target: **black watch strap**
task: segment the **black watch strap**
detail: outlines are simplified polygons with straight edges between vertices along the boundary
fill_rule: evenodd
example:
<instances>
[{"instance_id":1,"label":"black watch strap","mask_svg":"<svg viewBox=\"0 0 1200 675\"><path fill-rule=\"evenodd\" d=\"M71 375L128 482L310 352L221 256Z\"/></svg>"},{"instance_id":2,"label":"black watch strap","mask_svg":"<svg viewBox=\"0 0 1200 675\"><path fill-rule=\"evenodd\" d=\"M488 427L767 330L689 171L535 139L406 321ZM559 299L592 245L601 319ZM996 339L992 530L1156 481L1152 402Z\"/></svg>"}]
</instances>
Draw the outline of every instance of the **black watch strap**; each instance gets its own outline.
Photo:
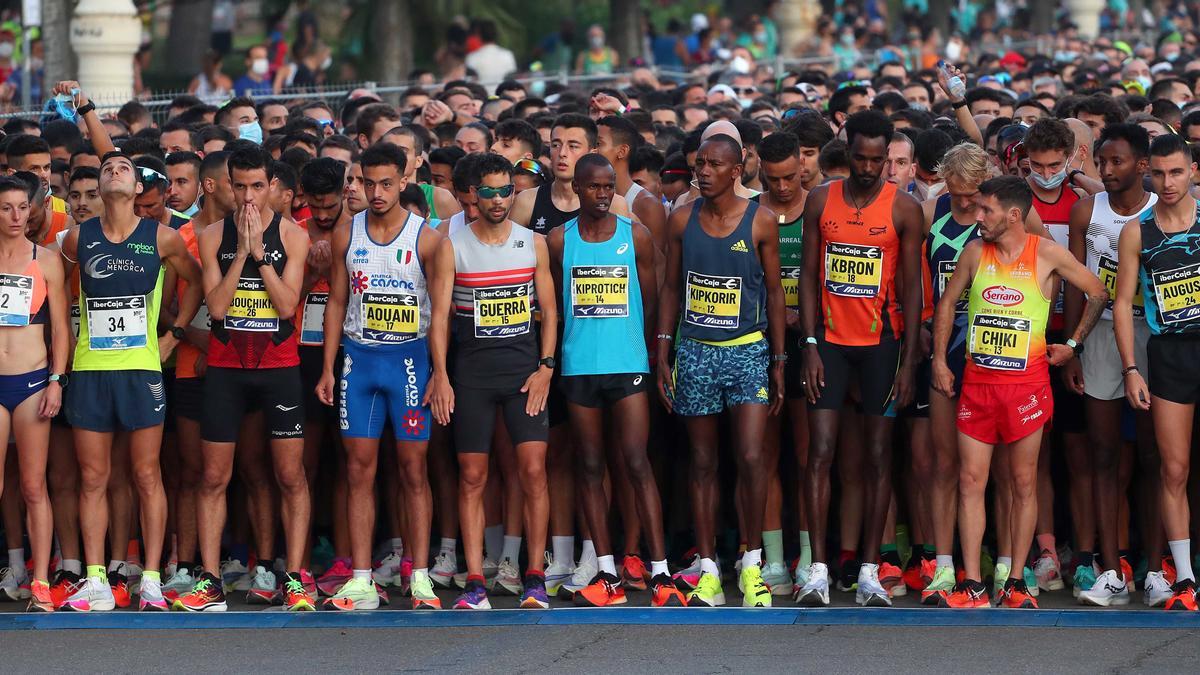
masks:
<instances>
[{"instance_id":1,"label":"black watch strap","mask_svg":"<svg viewBox=\"0 0 1200 675\"><path fill-rule=\"evenodd\" d=\"M94 101L89 100L85 105L81 106L76 109L76 114L79 116L85 115L90 112L94 111L96 108Z\"/></svg>"}]
</instances>

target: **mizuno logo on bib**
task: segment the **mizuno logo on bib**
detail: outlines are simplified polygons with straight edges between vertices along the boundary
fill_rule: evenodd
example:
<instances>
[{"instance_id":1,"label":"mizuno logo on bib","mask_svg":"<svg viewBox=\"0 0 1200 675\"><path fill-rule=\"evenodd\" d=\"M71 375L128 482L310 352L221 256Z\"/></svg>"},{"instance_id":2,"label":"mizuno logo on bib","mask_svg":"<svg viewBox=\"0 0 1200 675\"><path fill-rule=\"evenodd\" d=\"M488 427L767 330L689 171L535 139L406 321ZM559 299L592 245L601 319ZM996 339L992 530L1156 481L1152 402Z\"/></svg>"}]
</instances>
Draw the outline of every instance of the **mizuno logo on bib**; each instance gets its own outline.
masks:
<instances>
[{"instance_id":1,"label":"mizuno logo on bib","mask_svg":"<svg viewBox=\"0 0 1200 675\"><path fill-rule=\"evenodd\" d=\"M881 286L883 263L883 253L880 247L874 246L843 244L827 241L825 255L825 285L828 292L834 295L858 298L869 298L877 296Z\"/></svg>"},{"instance_id":2,"label":"mizuno logo on bib","mask_svg":"<svg viewBox=\"0 0 1200 675\"><path fill-rule=\"evenodd\" d=\"M255 332L276 332L279 328L280 322L278 312L272 303L264 282L260 279L244 278L239 279L237 288L225 316L224 323L225 329Z\"/></svg>"},{"instance_id":3,"label":"mizuno logo on bib","mask_svg":"<svg viewBox=\"0 0 1200 675\"><path fill-rule=\"evenodd\" d=\"M572 267L570 285L572 312L572 317L579 318L629 317L629 268L624 265L588 265Z\"/></svg>"},{"instance_id":4,"label":"mizuno logo on bib","mask_svg":"<svg viewBox=\"0 0 1200 675\"><path fill-rule=\"evenodd\" d=\"M711 276L688 271L687 277L687 304L685 314L685 322L700 326L727 329L738 329L740 322L742 291L742 278L734 276Z\"/></svg>"},{"instance_id":5,"label":"mizuno logo on bib","mask_svg":"<svg viewBox=\"0 0 1200 675\"><path fill-rule=\"evenodd\" d=\"M473 289L474 328L475 338L500 338L526 334L530 331L531 314L530 305L530 284L519 284L515 285Z\"/></svg>"}]
</instances>

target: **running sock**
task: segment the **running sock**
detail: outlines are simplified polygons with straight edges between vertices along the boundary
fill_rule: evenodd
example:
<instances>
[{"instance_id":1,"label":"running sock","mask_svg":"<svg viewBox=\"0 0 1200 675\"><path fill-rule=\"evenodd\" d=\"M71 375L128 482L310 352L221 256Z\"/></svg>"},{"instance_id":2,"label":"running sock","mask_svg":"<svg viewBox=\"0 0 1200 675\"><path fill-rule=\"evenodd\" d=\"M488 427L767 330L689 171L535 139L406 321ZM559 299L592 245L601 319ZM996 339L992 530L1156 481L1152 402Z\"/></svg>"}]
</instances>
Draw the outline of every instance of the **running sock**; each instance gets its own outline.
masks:
<instances>
[{"instance_id":1,"label":"running sock","mask_svg":"<svg viewBox=\"0 0 1200 675\"><path fill-rule=\"evenodd\" d=\"M700 568L701 574L707 573L715 575L718 577L720 576L720 571L715 562L712 558L701 558L700 563Z\"/></svg>"},{"instance_id":2,"label":"running sock","mask_svg":"<svg viewBox=\"0 0 1200 675\"><path fill-rule=\"evenodd\" d=\"M24 575L26 567L23 547L8 549L8 567L15 573Z\"/></svg>"},{"instance_id":3,"label":"running sock","mask_svg":"<svg viewBox=\"0 0 1200 675\"><path fill-rule=\"evenodd\" d=\"M597 564L599 571L616 576L616 570L614 556L610 554L611 555L599 556L597 558Z\"/></svg>"},{"instance_id":4,"label":"running sock","mask_svg":"<svg viewBox=\"0 0 1200 675\"><path fill-rule=\"evenodd\" d=\"M936 567L941 568L954 569L953 556L950 555L936 554Z\"/></svg>"},{"instance_id":5,"label":"running sock","mask_svg":"<svg viewBox=\"0 0 1200 675\"><path fill-rule=\"evenodd\" d=\"M783 534L781 528L776 530L766 531L762 532L762 547L765 553L767 564L783 564L784 560L783 541Z\"/></svg>"},{"instance_id":6,"label":"running sock","mask_svg":"<svg viewBox=\"0 0 1200 675\"><path fill-rule=\"evenodd\" d=\"M854 560L856 555L856 550L850 549L842 549L839 554L838 563L839 561L839 566L843 565L848 562Z\"/></svg>"},{"instance_id":7,"label":"running sock","mask_svg":"<svg viewBox=\"0 0 1200 675\"><path fill-rule=\"evenodd\" d=\"M456 555L457 540L455 538L441 537L440 552L443 553L448 554L452 557Z\"/></svg>"},{"instance_id":8,"label":"running sock","mask_svg":"<svg viewBox=\"0 0 1200 675\"><path fill-rule=\"evenodd\" d=\"M591 560L593 563L596 561L597 557L593 541L589 539L586 539L582 542L580 558L580 562Z\"/></svg>"},{"instance_id":9,"label":"running sock","mask_svg":"<svg viewBox=\"0 0 1200 675\"><path fill-rule=\"evenodd\" d=\"M121 566L125 564L125 561L113 559L108 565L107 572L115 572L119 570Z\"/></svg>"},{"instance_id":10,"label":"running sock","mask_svg":"<svg viewBox=\"0 0 1200 675\"><path fill-rule=\"evenodd\" d=\"M881 545L880 554L881 561L888 563L896 567L900 567L900 558L897 545L893 543Z\"/></svg>"},{"instance_id":11,"label":"running sock","mask_svg":"<svg viewBox=\"0 0 1200 675\"><path fill-rule=\"evenodd\" d=\"M1195 580L1192 565L1192 558L1190 548L1190 539L1168 541L1168 545L1176 568L1176 578L1177 582L1187 579Z\"/></svg>"},{"instance_id":12,"label":"running sock","mask_svg":"<svg viewBox=\"0 0 1200 675\"><path fill-rule=\"evenodd\" d=\"M419 568L421 569L414 568L412 574L412 578L416 578L420 574L428 578L428 568Z\"/></svg>"},{"instance_id":13,"label":"running sock","mask_svg":"<svg viewBox=\"0 0 1200 675\"><path fill-rule=\"evenodd\" d=\"M63 559L61 562L61 568L65 571L67 571L77 575L82 575L83 571L82 561L75 559Z\"/></svg>"},{"instance_id":14,"label":"running sock","mask_svg":"<svg viewBox=\"0 0 1200 675\"><path fill-rule=\"evenodd\" d=\"M653 577L662 574L667 574L669 577L669 569L667 561L665 559L660 561L651 561L651 576Z\"/></svg>"},{"instance_id":15,"label":"running sock","mask_svg":"<svg viewBox=\"0 0 1200 675\"><path fill-rule=\"evenodd\" d=\"M1055 535L1051 533L1039 534L1035 538L1040 551L1048 552L1056 565L1060 564L1055 543Z\"/></svg>"},{"instance_id":16,"label":"running sock","mask_svg":"<svg viewBox=\"0 0 1200 675\"><path fill-rule=\"evenodd\" d=\"M190 574L196 571L193 562L189 561L185 561L179 560L176 567L177 571L186 571ZM65 566L66 561L64 561L64 570Z\"/></svg>"},{"instance_id":17,"label":"running sock","mask_svg":"<svg viewBox=\"0 0 1200 675\"><path fill-rule=\"evenodd\" d=\"M136 539L131 539L128 544L127 549L127 556L126 560L134 563L135 564L139 564L141 560L140 549L140 542Z\"/></svg>"},{"instance_id":18,"label":"running sock","mask_svg":"<svg viewBox=\"0 0 1200 675\"><path fill-rule=\"evenodd\" d=\"M87 577L94 578L102 580L106 580L106 571L104 565L87 565Z\"/></svg>"},{"instance_id":19,"label":"running sock","mask_svg":"<svg viewBox=\"0 0 1200 675\"><path fill-rule=\"evenodd\" d=\"M393 553L399 556L403 557L403 539L399 537L391 538L390 542Z\"/></svg>"},{"instance_id":20,"label":"running sock","mask_svg":"<svg viewBox=\"0 0 1200 675\"><path fill-rule=\"evenodd\" d=\"M931 544L925 544L922 548L921 555L923 560L936 560L936 549L935 545Z\"/></svg>"},{"instance_id":21,"label":"running sock","mask_svg":"<svg viewBox=\"0 0 1200 675\"><path fill-rule=\"evenodd\" d=\"M1089 551L1079 551L1077 554L1078 564L1082 566L1092 566L1094 563L1094 553Z\"/></svg>"},{"instance_id":22,"label":"running sock","mask_svg":"<svg viewBox=\"0 0 1200 675\"><path fill-rule=\"evenodd\" d=\"M802 529L799 533L800 553L798 564L799 568L807 568L811 566L812 562L812 551L809 532Z\"/></svg>"},{"instance_id":23,"label":"running sock","mask_svg":"<svg viewBox=\"0 0 1200 675\"><path fill-rule=\"evenodd\" d=\"M763 549L761 548L757 548L755 549L749 549L744 552L741 557L742 567L743 571L750 566L761 566Z\"/></svg>"},{"instance_id":24,"label":"running sock","mask_svg":"<svg viewBox=\"0 0 1200 675\"><path fill-rule=\"evenodd\" d=\"M1012 560L1011 556L1001 556L996 559L996 566L1003 565L1007 566L1011 571L1012 567Z\"/></svg>"},{"instance_id":25,"label":"running sock","mask_svg":"<svg viewBox=\"0 0 1200 675\"><path fill-rule=\"evenodd\" d=\"M568 567L573 567L575 562L574 553L574 536L551 536L554 561L561 564L565 564Z\"/></svg>"},{"instance_id":26,"label":"running sock","mask_svg":"<svg viewBox=\"0 0 1200 675\"><path fill-rule=\"evenodd\" d=\"M485 527L484 535L486 556L498 562L502 556L497 555L503 550L503 543L505 534L503 524L496 525Z\"/></svg>"},{"instance_id":27,"label":"running sock","mask_svg":"<svg viewBox=\"0 0 1200 675\"><path fill-rule=\"evenodd\" d=\"M161 577L160 572L151 570L144 570L142 575L143 581L149 580L161 583Z\"/></svg>"},{"instance_id":28,"label":"running sock","mask_svg":"<svg viewBox=\"0 0 1200 675\"><path fill-rule=\"evenodd\" d=\"M503 542L501 560L508 559L514 566L518 564L522 540L521 536L503 535Z\"/></svg>"},{"instance_id":29,"label":"running sock","mask_svg":"<svg viewBox=\"0 0 1200 675\"><path fill-rule=\"evenodd\" d=\"M354 579L361 579L369 581L372 579L371 574L372 571L369 569L353 569L352 573Z\"/></svg>"}]
</instances>

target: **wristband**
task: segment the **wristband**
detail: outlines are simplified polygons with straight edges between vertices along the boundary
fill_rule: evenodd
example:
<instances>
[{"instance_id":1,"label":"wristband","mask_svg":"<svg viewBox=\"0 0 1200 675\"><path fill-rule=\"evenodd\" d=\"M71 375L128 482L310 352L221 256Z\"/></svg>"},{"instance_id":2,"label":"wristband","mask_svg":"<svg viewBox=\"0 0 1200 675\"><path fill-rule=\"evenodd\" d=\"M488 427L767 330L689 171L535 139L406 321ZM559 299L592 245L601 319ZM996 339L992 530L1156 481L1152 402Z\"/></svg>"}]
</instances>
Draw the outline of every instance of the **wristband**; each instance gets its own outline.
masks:
<instances>
[{"instance_id":1,"label":"wristband","mask_svg":"<svg viewBox=\"0 0 1200 675\"><path fill-rule=\"evenodd\" d=\"M1132 372L1140 372L1137 364L1121 369L1121 373L1123 377L1127 375Z\"/></svg>"},{"instance_id":2,"label":"wristband","mask_svg":"<svg viewBox=\"0 0 1200 675\"><path fill-rule=\"evenodd\" d=\"M969 104L964 100L952 103L952 108L956 110L964 107Z\"/></svg>"},{"instance_id":3,"label":"wristband","mask_svg":"<svg viewBox=\"0 0 1200 675\"><path fill-rule=\"evenodd\" d=\"M659 334L655 337L659 340L673 341L673 336L669 334Z\"/></svg>"},{"instance_id":4,"label":"wristband","mask_svg":"<svg viewBox=\"0 0 1200 675\"><path fill-rule=\"evenodd\" d=\"M772 354L770 358L772 362L788 362L788 355L785 353L781 354Z\"/></svg>"},{"instance_id":5,"label":"wristband","mask_svg":"<svg viewBox=\"0 0 1200 675\"><path fill-rule=\"evenodd\" d=\"M95 110L96 107L93 101L89 100L87 104L79 107L75 111L77 115L81 117Z\"/></svg>"}]
</instances>

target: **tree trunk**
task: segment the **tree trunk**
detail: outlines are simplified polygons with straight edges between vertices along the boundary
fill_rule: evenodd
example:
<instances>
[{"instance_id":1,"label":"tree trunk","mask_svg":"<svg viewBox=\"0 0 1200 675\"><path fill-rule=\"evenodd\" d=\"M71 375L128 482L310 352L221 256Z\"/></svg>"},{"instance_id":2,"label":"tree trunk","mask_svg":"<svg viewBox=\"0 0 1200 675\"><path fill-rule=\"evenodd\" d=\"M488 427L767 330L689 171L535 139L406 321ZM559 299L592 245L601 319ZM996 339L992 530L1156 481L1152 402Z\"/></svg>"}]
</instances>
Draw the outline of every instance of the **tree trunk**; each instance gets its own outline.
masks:
<instances>
[{"instance_id":1,"label":"tree trunk","mask_svg":"<svg viewBox=\"0 0 1200 675\"><path fill-rule=\"evenodd\" d=\"M63 80L76 79L74 54L70 42L70 21L74 6L73 0L42 0L42 24L41 33L44 50L46 88L42 91L46 91L56 83Z\"/></svg>"},{"instance_id":2,"label":"tree trunk","mask_svg":"<svg viewBox=\"0 0 1200 675\"><path fill-rule=\"evenodd\" d=\"M1036 1L1031 3L1030 10L1030 25L1029 30L1036 35L1043 35L1049 33L1053 22L1055 10L1059 3L1050 2Z\"/></svg>"},{"instance_id":3,"label":"tree trunk","mask_svg":"<svg viewBox=\"0 0 1200 675\"><path fill-rule=\"evenodd\" d=\"M214 0L174 0L170 18L168 42L170 53L166 60L174 74L190 78L201 72L203 55L210 49Z\"/></svg>"},{"instance_id":4,"label":"tree trunk","mask_svg":"<svg viewBox=\"0 0 1200 675\"><path fill-rule=\"evenodd\" d=\"M951 30L950 17L950 12L953 5L952 0L929 0L928 8L929 12L927 19L930 28L936 28L944 41L948 38Z\"/></svg>"},{"instance_id":5,"label":"tree trunk","mask_svg":"<svg viewBox=\"0 0 1200 675\"><path fill-rule=\"evenodd\" d=\"M620 69L632 59L642 57L642 42L640 34L640 0L611 0L609 44L617 51L621 61L618 65Z\"/></svg>"},{"instance_id":6,"label":"tree trunk","mask_svg":"<svg viewBox=\"0 0 1200 675\"><path fill-rule=\"evenodd\" d=\"M404 81L412 70L413 58L413 39L411 22L412 12L409 0L379 0L375 3L376 9L373 18L373 49L374 59L370 73L379 84L393 84Z\"/></svg>"}]
</instances>

